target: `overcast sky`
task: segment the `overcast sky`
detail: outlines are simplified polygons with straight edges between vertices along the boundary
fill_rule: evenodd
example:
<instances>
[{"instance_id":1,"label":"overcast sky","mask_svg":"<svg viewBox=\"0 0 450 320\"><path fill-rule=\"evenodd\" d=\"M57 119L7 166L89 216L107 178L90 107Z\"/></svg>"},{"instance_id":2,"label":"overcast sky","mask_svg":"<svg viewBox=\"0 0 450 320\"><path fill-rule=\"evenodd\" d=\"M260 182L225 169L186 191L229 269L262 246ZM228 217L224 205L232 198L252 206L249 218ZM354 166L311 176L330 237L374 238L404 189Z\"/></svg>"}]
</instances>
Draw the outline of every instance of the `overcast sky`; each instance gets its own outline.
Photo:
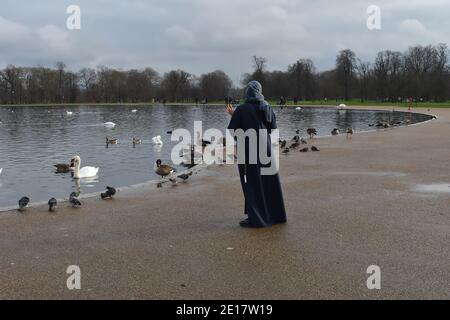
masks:
<instances>
[{"instance_id":1,"label":"overcast sky","mask_svg":"<svg viewBox=\"0 0 450 320\"><path fill-rule=\"evenodd\" d=\"M242 74L251 70L251 56L256 55L267 57L269 70L283 69L300 58L312 58L318 70L333 68L337 51L350 47L363 60L371 61L378 51L386 49L405 51L410 45L446 43L450 46L450 0L347 0L343 1L263 0L143 0L112 1L102 0L41 0L37 1L15 0L0 0L0 68L10 64L29 66L54 66L56 61L64 61L69 69L76 70L84 66L95 67L99 65L121 68L139 68L149 66L161 73L179 68L198 75L205 72L221 69L228 73L236 84ZM71 31L66 28L66 7L72 3L81 7L81 30ZM366 26L366 9L371 4L381 7L381 30L368 30Z\"/></svg>"}]
</instances>

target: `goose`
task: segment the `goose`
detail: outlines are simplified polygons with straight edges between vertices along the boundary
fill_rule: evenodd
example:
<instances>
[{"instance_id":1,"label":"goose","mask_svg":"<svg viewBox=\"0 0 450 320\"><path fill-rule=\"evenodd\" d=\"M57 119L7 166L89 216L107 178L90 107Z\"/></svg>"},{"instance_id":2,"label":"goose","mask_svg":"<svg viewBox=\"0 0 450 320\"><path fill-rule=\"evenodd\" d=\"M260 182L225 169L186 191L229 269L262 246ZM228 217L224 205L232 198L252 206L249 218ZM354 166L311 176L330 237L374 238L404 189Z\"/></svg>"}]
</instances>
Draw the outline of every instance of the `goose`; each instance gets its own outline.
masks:
<instances>
[{"instance_id":1,"label":"goose","mask_svg":"<svg viewBox=\"0 0 450 320\"><path fill-rule=\"evenodd\" d=\"M62 163L58 164L55 164L54 166L56 169L56 173L67 173L71 171L72 169L70 164Z\"/></svg>"},{"instance_id":2,"label":"goose","mask_svg":"<svg viewBox=\"0 0 450 320\"><path fill-rule=\"evenodd\" d=\"M72 192L69 197L69 201L72 205L72 207L76 207L81 206L81 203L78 198L79 197L79 193L75 192Z\"/></svg>"},{"instance_id":3,"label":"goose","mask_svg":"<svg viewBox=\"0 0 450 320\"><path fill-rule=\"evenodd\" d=\"M113 128L117 125L115 123L111 122L105 122L103 125L108 128Z\"/></svg>"},{"instance_id":4,"label":"goose","mask_svg":"<svg viewBox=\"0 0 450 320\"><path fill-rule=\"evenodd\" d=\"M106 199L112 199L112 198L116 193L116 189L112 187L107 186L106 189L107 189L105 193L101 193L101 199L105 200Z\"/></svg>"},{"instance_id":5,"label":"goose","mask_svg":"<svg viewBox=\"0 0 450 320\"><path fill-rule=\"evenodd\" d=\"M51 198L48 202L49 210L49 212L54 212L56 210L57 204L57 200L55 198Z\"/></svg>"},{"instance_id":6,"label":"goose","mask_svg":"<svg viewBox=\"0 0 450 320\"><path fill-rule=\"evenodd\" d=\"M158 145L162 145L163 143L163 142L160 135L153 137L152 140L153 144Z\"/></svg>"},{"instance_id":7,"label":"goose","mask_svg":"<svg viewBox=\"0 0 450 320\"><path fill-rule=\"evenodd\" d=\"M347 132L347 139L351 137L352 136L354 132L353 128L350 127L348 128L346 134Z\"/></svg>"},{"instance_id":8,"label":"goose","mask_svg":"<svg viewBox=\"0 0 450 320\"><path fill-rule=\"evenodd\" d=\"M96 176L100 168L96 167L84 167L80 169L81 162L81 158L78 155L73 157L71 161L71 165L74 169L74 175L73 175L75 179L87 178Z\"/></svg>"},{"instance_id":9,"label":"goose","mask_svg":"<svg viewBox=\"0 0 450 320\"><path fill-rule=\"evenodd\" d=\"M175 169L172 167L166 164L162 164L162 162L159 158L155 163L154 168L155 173L163 178L172 174L175 172Z\"/></svg>"},{"instance_id":10,"label":"goose","mask_svg":"<svg viewBox=\"0 0 450 320\"><path fill-rule=\"evenodd\" d=\"M25 196L21 198L18 202L19 207L19 211L24 211L25 209L28 205L30 201L30 198Z\"/></svg>"},{"instance_id":11,"label":"goose","mask_svg":"<svg viewBox=\"0 0 450 320\"><path fill-rule=\"evenodd\" d=\"M112 144L118 144L118 140L119 139L115 138L106 137L106 143L107 145Z\"/></svg>"},{"instance_id":12,"label":"goose","mask_svg":"<svg viewBox=\"0 0 450 320\"><path fill-rule=\"evenodd\" d=\"M309 135L311 139L316 135L317 135L317 129L315 128L308 128L307 130L307 134Z\"/></svg>"},{"instance_id":13,"label":"goose","mask_svg":"<svg viewBox=\"0 0 450 320\"><path fill-rule=\"evenodd\" d=\"M334 128L331 132L332 135L339 135L340 133L340 132L338 128Z\"/></svg>"},{"instance_id":14,"label":"goose","mask_svg":"<svg viewBox=\"0 0 450 320\"><path fill-rule=\"evenodd\" d=\"M143 141L139 138L133 137L132 143L134 144L132 145L141 144L142 142Z\"/></svg>"}]
</instances>

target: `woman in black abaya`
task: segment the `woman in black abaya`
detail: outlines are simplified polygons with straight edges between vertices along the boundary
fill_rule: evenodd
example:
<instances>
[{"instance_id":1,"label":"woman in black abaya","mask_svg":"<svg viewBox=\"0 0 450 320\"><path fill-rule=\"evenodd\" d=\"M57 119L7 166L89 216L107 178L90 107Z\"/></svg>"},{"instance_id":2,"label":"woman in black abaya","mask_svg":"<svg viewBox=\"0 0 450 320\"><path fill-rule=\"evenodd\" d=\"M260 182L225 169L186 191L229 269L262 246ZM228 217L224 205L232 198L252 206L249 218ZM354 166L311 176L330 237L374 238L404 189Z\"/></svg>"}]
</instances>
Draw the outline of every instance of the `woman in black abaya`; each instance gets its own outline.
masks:
<instances>
[{"instance_id":1,"label":"woman in black abaya","mask_svg":"<svg viewBox=\"0 0 450 320\"><path fill-rule=\"evenodd\" d=\"M239 163L238 166L242 187L245 199L245 206L244 213L249 216L239 224L243 227L251 227L255 228L271 226L275 224L284 223L287 221L282 192L278 172L270 175L261 174L261 170L270 165L263 165L258 152L256 164L249 161L249 151L260 149L258 148L249 148L249 139L245 139L245 163ZM227 111L232 117L228 129L233 130L241 129L245 131L251 129L256 130L260 135L261 129L266 129L267 141L267 150L266 154L270 156L272 152L272 146L269 133L277 128L276 123L275 115L271 107L264 99L262 92L262 87L260 83L256 81L251 81L247 86L245 92L245 103L239 106L234 111L231 105L227 105ZM260 137L258 134L258 146Z\"/></svg>"}]
</instances>

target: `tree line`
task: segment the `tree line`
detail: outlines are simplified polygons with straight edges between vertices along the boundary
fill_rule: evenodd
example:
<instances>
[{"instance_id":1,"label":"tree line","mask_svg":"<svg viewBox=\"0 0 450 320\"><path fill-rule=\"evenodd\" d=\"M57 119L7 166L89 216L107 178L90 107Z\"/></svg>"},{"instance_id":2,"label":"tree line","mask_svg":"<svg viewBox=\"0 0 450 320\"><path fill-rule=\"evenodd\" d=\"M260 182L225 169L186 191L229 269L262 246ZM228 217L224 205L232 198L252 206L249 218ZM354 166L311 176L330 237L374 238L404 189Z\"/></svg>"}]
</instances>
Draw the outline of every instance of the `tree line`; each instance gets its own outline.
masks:
<instances>
[{"instance_id":1,"label":"tree line","mask_svg":"<svg viewBox=\"0 0 450 320\"><path fill-rule=\"evenodd\" d=\"M449 50L445 44L423 46L417 45L403 52L385 50L378 53L373 62L361 61L352 50L346 49L339 52L336 57L335 66L332 70L318 72L312 60L307 58L300 59L281 71L267 71L267 58L253 56L253 72L242 75L242 86L252 79L262 82L266 98L271 99L288 98L295 101L333 99L345 100L358 99L362 102L369 100L396 102L411 98L420 101L447 101L450 96L450 85ZM77 103L89 102L102 103L131 103L156 101L165 102L205 102L222 100L228 97L239 99L242 94L241 88L233 85L232 81L224 71L219 70L197 76L181 70L173 70L161 75L150 67L143 69L120 70L103 66L95 68L83 68L77 72L69 71L63 62L58 62L53 68L43 67L18 67L10 65L0 71L0 104Z\"/></svg>"}]
</instances>

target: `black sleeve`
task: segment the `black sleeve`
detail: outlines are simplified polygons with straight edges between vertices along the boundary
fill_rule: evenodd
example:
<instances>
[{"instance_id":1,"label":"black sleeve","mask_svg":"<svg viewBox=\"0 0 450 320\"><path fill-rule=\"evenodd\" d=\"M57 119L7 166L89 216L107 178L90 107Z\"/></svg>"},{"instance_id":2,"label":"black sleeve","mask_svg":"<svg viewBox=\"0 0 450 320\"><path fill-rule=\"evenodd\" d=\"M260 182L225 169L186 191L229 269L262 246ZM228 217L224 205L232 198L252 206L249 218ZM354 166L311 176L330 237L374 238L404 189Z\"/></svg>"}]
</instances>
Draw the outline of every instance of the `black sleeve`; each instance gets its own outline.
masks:
<instances>
[{"instance_id":1,"label":"black sleeve","mask_svg":"<svg viewBox=\"0 0 450 320\"><path fill-rule=\"evenodd\" d=\"M237 107L234 112L232 116L229 124L227 129L232 130L236 130L242 127L241 124L241 118L240 107Z\"/></svg>"}]
</instances>

